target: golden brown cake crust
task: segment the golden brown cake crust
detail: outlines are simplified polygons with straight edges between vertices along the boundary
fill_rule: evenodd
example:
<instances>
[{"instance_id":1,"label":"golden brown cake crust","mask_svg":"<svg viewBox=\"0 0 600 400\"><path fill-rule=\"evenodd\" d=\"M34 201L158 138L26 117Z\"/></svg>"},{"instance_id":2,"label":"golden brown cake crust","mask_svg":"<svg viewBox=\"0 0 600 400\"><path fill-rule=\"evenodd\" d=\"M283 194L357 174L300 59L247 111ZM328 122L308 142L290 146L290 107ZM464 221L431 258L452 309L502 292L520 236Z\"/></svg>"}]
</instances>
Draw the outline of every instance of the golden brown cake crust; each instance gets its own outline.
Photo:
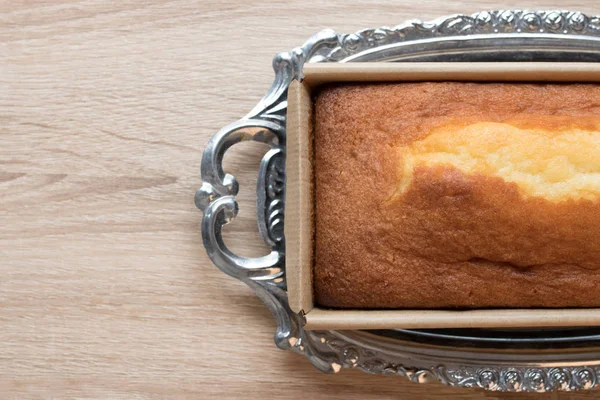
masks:
<instances>
[{"instance_id":1,"label":"golden brown cake crust","mask_svg":"<svg viewBox=\"0 0 600 400\"><path fill-rule=\"evenodd\" d=\"M524 196L514 182L479 173L468 174L451 165L415 166L410 186L402 195L389 199L398 183L399 156L396 149L424 139L436 127L452 124L459 126L480 122L502 122L525 129L561 129L566 126L600 131L600 85L588 84L438 83L349 84L323 87L315 98L314 145L315 167L315 254L314 277L315 302L320 306L346 308L457 308L512 307L600 307L600 200L570 199L558 202L535 196Z\"/></svg>"}]
</instances>

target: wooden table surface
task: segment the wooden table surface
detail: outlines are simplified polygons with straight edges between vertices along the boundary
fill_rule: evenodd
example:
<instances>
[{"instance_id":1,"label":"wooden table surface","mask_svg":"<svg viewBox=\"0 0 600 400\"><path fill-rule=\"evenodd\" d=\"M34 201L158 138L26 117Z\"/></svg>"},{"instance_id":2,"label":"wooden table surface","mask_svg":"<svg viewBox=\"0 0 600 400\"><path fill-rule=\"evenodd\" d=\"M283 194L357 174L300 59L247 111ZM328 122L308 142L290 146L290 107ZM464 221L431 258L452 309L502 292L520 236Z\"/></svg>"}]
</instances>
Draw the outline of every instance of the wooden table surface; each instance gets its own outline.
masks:
<instances>
[{"instance_id":1,"label":"wooden table surface","mask_svg":"<svg viewBox=\"0 0 600 400\"><path fill-rule=\"evenodd\" d=\"M340 32L352 32L362 28L397 24L411 18L428 19L446 14L496 8L519 8L519 2L422 0L418 1L249 1L130 1L4 0L0 8L0 399L47 398L129 399L134 398L264 398L357 399L440 398L455 399L496 398L498 394L447 388L439 384L417 385L398 379L347 371L334 375L319 374L303 357L276 349L272 339L275 325L271 315L247 287L218 271L204 254L199 227L201 214L193 205L194 190L200 185L199 166L203 146L219 128L245 114L266 91L272 79L271 58L276 52L293 48L320 29L330 27ZM241 182L241 214L227 229L226 240L236 252L252 256L264 253L254 222L253 189L262 146L242 144L226 157L226 166ZM559 6L593 13L595 1L560 1ZM557 2L529 1L524 6L534 9L557 7ZM572 394L570 398L589 398L590 394Z\"/></svg>"}]
</instances>

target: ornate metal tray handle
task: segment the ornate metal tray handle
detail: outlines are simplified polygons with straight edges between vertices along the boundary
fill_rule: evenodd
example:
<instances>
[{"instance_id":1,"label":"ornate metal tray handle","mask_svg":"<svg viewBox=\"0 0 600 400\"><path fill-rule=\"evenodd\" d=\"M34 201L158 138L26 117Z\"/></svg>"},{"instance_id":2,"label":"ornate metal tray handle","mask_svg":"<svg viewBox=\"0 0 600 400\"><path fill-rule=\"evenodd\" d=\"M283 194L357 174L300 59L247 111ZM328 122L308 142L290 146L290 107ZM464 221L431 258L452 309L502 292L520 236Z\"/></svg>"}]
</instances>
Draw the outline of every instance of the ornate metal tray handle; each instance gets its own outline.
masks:
<instances>
[{"instance_id":1,"label":"ornate metal tray handle","mask_svg":"<svg viewBox=\"0 0 600 400\"><path fill-rule=\"evenodd\" d=\"M312 37L305 45L290 52L278 54L275 58L273 64L276 73L275 80L268 93L250 113L240 120L225 127L212 137L204 151L201 166L202 185L195 195L195 203L204 213L201 224L203 243L212 262L225 273L242 281L252 288L272 312L279 324L274 338L278 347L304 353L315 366L324 372L333 372L341 368L333 351L322 351L317 354L302 328L304 321L302 316L292 312L288 307L285 280L284 246L283 227L284 222L285 144L285 127L287 103L287 89L291 80L300 77L304 62L325 47L330 48L338 42L338 36L332 31L324 31ZM238 208L236 197L239 188L235 177L223 171L222 162L225 152L235 144L249 140L265 143L271 147L261 161L257 186L257 217L259 230L264 241L271 249L270 254L256 258L238 257L227 248L221 234L222 227L237 216Z\"/></svg>"},{"instance_id":2,"label":"ornate metal tray handle","mask_svg":"<svg viewBox=\"0 0 600 400\"><path fill-rule=\"evenodd\" d=\"M278 54L274 59L275 80L268 92L248 115L222 129L212 137L204 151L201 164L202 185L195 195L195 203L204 214L201 222L203 243L212 262L225 273L240 280L251 287L273 313L278 325L275 335L275 344L280 348L303 353L315 367L324 372L337 372L344 368L358 368L366 372L400 376L419 383L436 379L450 386L473 387L503 391L536 391L588 389L595 386L600 372L600 356L596 350L538 355L534 352L509 354L496 351L454 349L447 346L425 346L409 341L385 339L370 332L304 331L304 316L292 312L288 306L285 277L285 239L283 235L285 195L285 131L288 85L294 79L302 79L302 66L307 62L391 61L550 61L600 61L600 18L569 11L495 11L464 15L454 15L429 22L413 21L391 28L366 29L352 34L338 34L328 29L313 36L302 46L288 52ZM235 177L223 171L222 162L225 152L234 145L243 141L255 141L267 144L270 148L261 161L257 186L257 221L260 234L270 250L269 254L256 258L240 257L228 249L222 238L222 227L236 217L238 210L236 199L239 187Z\"/></svg>"}]
</instances>

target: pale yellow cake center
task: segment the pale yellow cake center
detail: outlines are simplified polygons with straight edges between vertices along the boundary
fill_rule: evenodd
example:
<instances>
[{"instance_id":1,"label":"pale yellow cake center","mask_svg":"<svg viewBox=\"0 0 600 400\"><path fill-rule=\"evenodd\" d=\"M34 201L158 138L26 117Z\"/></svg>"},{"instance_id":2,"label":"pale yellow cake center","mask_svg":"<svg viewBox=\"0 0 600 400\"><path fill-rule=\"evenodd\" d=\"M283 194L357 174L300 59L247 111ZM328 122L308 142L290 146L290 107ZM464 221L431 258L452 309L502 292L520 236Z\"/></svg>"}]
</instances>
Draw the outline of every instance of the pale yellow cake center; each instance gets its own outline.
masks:
<instances>
[{"instance_id":1,"label":"pale yellow cake center","mask_svg":"<svg viewBox=\"0 0 600 400\"><path fill-rule=\"evenodd\" d=\"M556 202L572 199L596 199L600 191L600 130L584 130L574 127L566 127L550 130L542 129L520 128L507 123L481 122L464 126L450 125L439 127L431 131L426 138L399 149L401 160L400 180L395 195L401 195L410 187L415 167L421 165L430 167L447 165L458 169L467 174L480 174L502 178L504 181L516 183L522 195L526 197L535 196Z\"/></svg>"}]
</instances>

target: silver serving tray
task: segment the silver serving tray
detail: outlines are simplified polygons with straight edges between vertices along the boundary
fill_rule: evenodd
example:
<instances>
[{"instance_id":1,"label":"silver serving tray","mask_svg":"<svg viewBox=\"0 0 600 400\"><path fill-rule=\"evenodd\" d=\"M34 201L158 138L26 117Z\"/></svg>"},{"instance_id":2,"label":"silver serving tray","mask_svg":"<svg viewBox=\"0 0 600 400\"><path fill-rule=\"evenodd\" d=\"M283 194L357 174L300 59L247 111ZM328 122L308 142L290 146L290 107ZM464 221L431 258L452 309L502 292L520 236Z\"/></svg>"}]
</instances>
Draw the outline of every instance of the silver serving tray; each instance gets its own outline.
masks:
<instances>
[{"instance_id":1,"label":"silver serving tray","mask_svg":"<svg viewBox=\"0 0 600 400\"><path fill-rule=\"evenodd\" d=\"M484 388L490 390L540 392L546 391L590 389L600 384L600 327L534 330L494 330L486 329L343 331L304 331L304 316L292 312L287 304L284 245L285 161L287 90L291 80L301 78L304 63L324 62L500 61L600 62L600 18L569 11L483 11L472 15L454 15L427 22L415 20L397 26L363 30L352 34L338 34L328 29L313 36L301 47L276 55L273 62L276 77L269 91L248 115L222 129L211 138L203 154L201 165L202 186L195 194L196 205L204 212L201 225L204 246L213 263L225 273L249 285L273 313L278 325L274 341L279 348L304 354L315 367L324 372L338 372L344 368L357 368L366 372L405 377L414 382L437 380L451 386ZM234 144L249 140L265 143L271 147L260 163L257 190L257 220L260 234L271 250L270 254L257 258L245 258L233 254L222 241L221 228L236 217L238 184L235 178L222 170L223 155Z\"/></svg>"}]
</instances>

